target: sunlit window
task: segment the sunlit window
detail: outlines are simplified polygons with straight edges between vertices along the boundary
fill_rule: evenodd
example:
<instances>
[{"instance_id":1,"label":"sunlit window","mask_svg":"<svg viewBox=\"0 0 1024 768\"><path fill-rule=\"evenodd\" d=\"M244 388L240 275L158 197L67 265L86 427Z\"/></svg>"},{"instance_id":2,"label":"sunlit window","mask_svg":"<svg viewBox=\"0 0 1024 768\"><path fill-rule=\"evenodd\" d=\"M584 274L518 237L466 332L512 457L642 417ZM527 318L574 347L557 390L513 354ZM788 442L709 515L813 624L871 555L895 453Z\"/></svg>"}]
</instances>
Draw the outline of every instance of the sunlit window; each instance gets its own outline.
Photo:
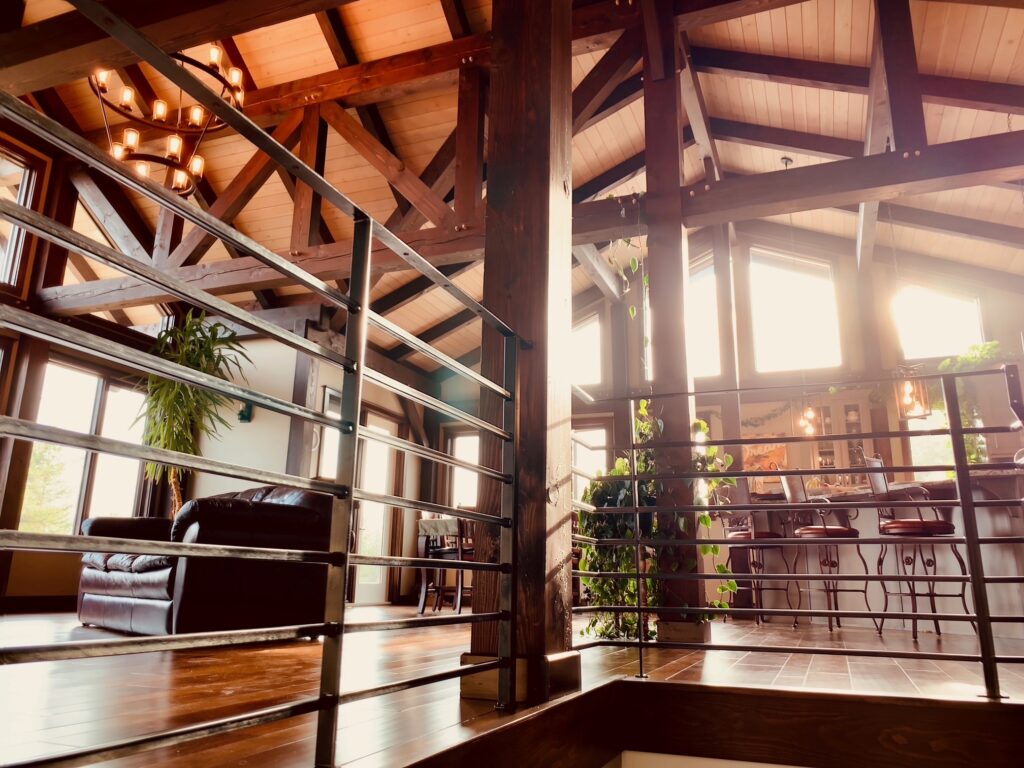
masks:
<instances>
[{"instance_id":1,"label":"sunlit window","mask_svg":"<svg viewBox=\"0 0 1024 768\"><path fill-rule=\"evenodd\" d=\"M603 428L586 428L573 431L573 468L581 470L588 475L595 477L608 471L607 429ZM590 480L578 474L574 474L573 490L575 499L582 500L584 492Z\"/></svg>"},{"instance_id":2,"label":"sunlit window","mask_svg":"<svg viewBox=\"0 0 1024 768\"><path fill-rule=\"evenodd\" d=\"M451 483L451 506L458 508L475 508L478 502L479 474L468 469L457 467L452 470ZM455 436L451 441L451 453L454 458L475 464L480 464L480 437L476 434L461 434Z\"/></svg>"},{"instance_id":3,"label":"sunlit window","mask_svg":"<svg viewBox=\"0 0 1024 768\"><path fill-rule=\"evenodd\" d=\"M842 362L836 293L830 266L823 262L756 251L751 255L750 276L751 313L753 324L755 365L758 372L775 372L838 367Z\"/></svg>"},{"instance_id":4,"label":"sunlit window","mask_svg":"<svg viewBox=\"0 0 1024 768\"><path fill-rule=\"evenodd\" d=\"M130 517L135 513L141 476L141 463L135 460L99 453L91 455L80 449L41 443L34 443L19 526L20 530L41 533L67 534L75 532L82 516L107 516ZM138 419L144 400L143 392L106 382L101 376L55 363L48 363L44 375L37 421L41 424L83 433L90 433L137 444L142 441L143 423Z\"/></svg>"},{"instance_id":5,"label":"sunlit window","mask_svg":"<svg viewBox=\"0 0 1024 768\"><path fill-rule=\"evenodd\" d=\"M29 206L31 195L31 172L22 161L0 148L0 199ZM23 231L4 219L0 219L0 281L10 284L16 281L24 237Z\"/></svg>"},{"instance_id":6,"label":"sunlit window","mask_svg":"<svg viewBox=\"0 0 1024 768\"><path fill-rule=\"evenodd\" d=\"M719 339L718 311L715 274L713 268L708 267L692 273L685 303L687 363L694 378L717 376L721 374L721 357Z\"/></svg>"},{"instance_id":7,"label":"sunlit window","mask_svg":"<svg viewBox=\"0 0 1024 768\"><path fill-rule=\"evenodd\" d=\"M321 433L317 470L317 477L332 480L336 478L338 460L340 432L333 428L325 427ZM340 422L341 414L341 393L331 389L325 389L323 411L325 415Z\"/></svg>"},{"instance_id":8,"label":"sunlit window","mask_svg":"<svg viewBox=\"0 0 1024 768\"><path fill-rule=\"evenodd\" d=\"M571 338L571 350L572 383L583 386L599 384L603 381L602 359L603 361L602 330L599 315L594 315L573 327Z\"/></svg>"},{"instance_id":9,"label":"sunlit window","mask_svg":"<svg viewBox=\"0 0 1024 768\"><path fill-rule=\"evenodd\" d=\"M892 301L892 310L905 360L910 360L961 355L971 347L985 342L978 299L953 295L933 290L922 286L908 285L898 291Z\"/></svg>"}]
</instances>

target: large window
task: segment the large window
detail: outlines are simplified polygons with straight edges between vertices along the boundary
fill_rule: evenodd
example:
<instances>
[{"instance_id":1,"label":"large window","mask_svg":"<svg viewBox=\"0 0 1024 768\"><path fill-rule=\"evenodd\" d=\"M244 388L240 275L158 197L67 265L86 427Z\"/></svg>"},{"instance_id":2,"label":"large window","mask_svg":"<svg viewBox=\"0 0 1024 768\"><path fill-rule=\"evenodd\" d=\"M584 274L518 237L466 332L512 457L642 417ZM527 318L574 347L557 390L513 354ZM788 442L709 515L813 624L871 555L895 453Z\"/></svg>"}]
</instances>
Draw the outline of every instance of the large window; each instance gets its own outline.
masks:
<instances>
[{"instance_id":1,"label":"large window","mask_svg":"<svg viewBox=\"0 0 1024 768\"><path fill-rule=\"evenodd\" d=\"M691 374L696 378L720 376L721 372L721 357L715 272L710 266L691 273L688 293L685 298L685 310L687 361Z\"/></svg>"},{"instance_id":2,"label":"large window","mask_svg":"<svg viewBox=\"0 0 1024 768\"><path fill-rule=\"evenodd\" d=\"M32 172L24 162L0 147L0 199L17 203L27 206L31 204L32 186ZM0 219L0 283L13 284L17 278L24 239L24 232L4 219Z\"/></svg>"},{"instance_id":3,"label":"large window","mask_svg":"<svg viewBox=\"0 0 1024 768\"><path fill-rule=\"evenodd\" d=\"M571 357L572 383L582 386L601 384L603 378L603 346L602 329L599 315L595 314L574 326L571 338Z\"/></svg>"},{"instance_id":4,"label":"large window","mask_svg":"<svg viewBox=\"0 0 1024 768\"><path fill-rule=\"evenodd\" d=\"M129 517L135 514L141 478L141 461L101 454L92 454L79 449L42 443L34 443L21 515L20 530L43 533L68 534L77 532L82 518L90 516L114 516ZM144 424L138 417L144 401L144 393L107 380L93 373L52 362L46 365L37 420L41 424L136 443L141 443Z\"/></svg>"},{"instance_id":5,"label":"large window","mask_svg":"<svg viewBox=\"0 0 1024 768\"><path fill-rule=\"evenodd\" d=\"M451 474L451 482L450 503L452 507L461 508L476 508L478 501L479 475L474 471L459 467L454 467ZM450 453L454 458L475 464L480 464L480 436L475 433L455 434L450 440Z\"/></svg>"},{"instance_id":6,"label":"large window","mask_svg":"<svg viewBox=\"0 0 1024 768\"><path fill-rule=\"evenodd\" d=\"M979 302L976 298L959 296L916 285L908 285L898 291L892 301L892 311L903 353L904 359L909 360L955 356L965 353L970 347L984 342Z\"/></svg>"},{"instance_id":7,"label":"large window","mask_svg":"<svg viewBox=\"0 0 1024 768\"><path fill-rule=\"evenodd\" d=\"M587 427L573 430L572 459L574 468L594 477L607 473L609 451L607 446L608 438L608 430L603 427ZM573 497L577 500L582 500L584 492L591 480L574 473L573 478Z\"/></svg>"},{"instance_id":8,"label":"large window","mask_svg":"<svg viewBox=\"0 0 1024 768\"><path fill-rule=\"evenodd\" d=\"M836 292L830 267L828 263L753 250L750 267L750 288L755 364L757 371L763 373L838 367L842 361Z\"/></svg>"}]
</instances>

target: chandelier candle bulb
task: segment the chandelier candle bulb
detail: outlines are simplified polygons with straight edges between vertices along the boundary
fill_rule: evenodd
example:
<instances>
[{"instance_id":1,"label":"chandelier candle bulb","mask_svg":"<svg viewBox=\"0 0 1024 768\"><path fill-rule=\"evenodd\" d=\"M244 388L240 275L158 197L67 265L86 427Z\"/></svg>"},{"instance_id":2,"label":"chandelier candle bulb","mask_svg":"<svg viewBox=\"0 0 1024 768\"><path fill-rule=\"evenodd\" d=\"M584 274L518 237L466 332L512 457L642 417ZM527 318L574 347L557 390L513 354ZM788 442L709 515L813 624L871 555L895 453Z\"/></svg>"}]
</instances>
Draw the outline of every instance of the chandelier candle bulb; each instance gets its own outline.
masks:
<instances>
[{"instance_id":1,"label":"chandelier candle bulb","mask_svg":"<svg viewBox=\"0 0 1024 768\"><path fill-rule=\"evenodd\" d=\"M209 54L209 63L211 68L218 69L220 68L223 52L219 46L215 45L210 47Z\"/></svg>"},{"instance_id":2,"label":"chandelier candle bulb","mask_svg":"<svg viewBox=\"0 0 1024 768\"><path fill-rule=\"evenodd\" d=\"M243 75L242 70L236 67L231 67L228 71L228 78L229 82L234 88L239 89L242 87L243 81Z\"/></svg>"},{"instance_id":3,"label":"chandelier candle bulb","mask_svg":"<svg viewBox=\"0 0 1024 768\"><path fill-rule=\"evenodd\" d=\"M100 92L105 93L108 91L110 80L110 70L98 70L95 75L96 82Z\"/></svg>"},{"instance_id":4,"label":"chandelier candle bulb","mask_svg":"<svg viewBox=\"0 0 1024 768\"><path fill-rule=\"evenodd\" d=\"M168 114L168 105L166 101L158 99L154 101L152 109L152 116L155 121L166 121Z\"/></svg>"},{"instance_id":5,"label":"chandelier candle bulb","mask_svg":"<svg viewBox=\"0 0 1024 768\"><path fill-rule=\"evenodd\" d=\"M137 175L143 178L149 178L149 167L148 163L139 161L135 165L135 171Z\"/></svg>"},{"instance_id":6,"label":"chandelier candle bulb","mask_svg":"<svg viewBox=\"0 0 1024 768\"><path fill-rule=\"evenodd\" d=\"M189 111L189 123L193 126L199 126L202 124L205 117L205 113L203 107L199 105L193 105Z\"/></svg>"},{"instance_id":7,"label":"chandelier candle bulb","mask_svg":"<svg viewBox=\"0 0 1024 768\"><path fill-rule=\"evenodd\" d=\"M203 157L199 155L193 155L189 163L189 170L194 177L198 179L203 176L205 165L205 161Z\"/></svg>"},{"instance_id":8,"label":"chandelier candle bulb","mask_svg":"<svg viewBox=\"0 0 1024 768\"><path fill-rule=\"evenodd\" d=\"M189 182L187 175L183 170L174 170L172 185L177 190L183 190L188 186Z\"/></svg>"},{"instance_id":9,"label":"chandelier candle bulb","mask_svg":"<svg viewBox=\"0 0 1024 768\"><path fill-rule=\"evenodd\" d=\"M121 90L120 105L123 108L129 110L132 108L132 104L134 100L134 89L125 85Z\"/></svg>"},{"instance_id":10,"label":"chandelier candle bulb","mask_svg":"<svg viewBox=\"0 0 1024 768\"><path fill-rule=\"evenodd\" d=\"M140 139L140 135L138 130L131 128L126 128L123 133L122 143L125 151L129 153L136 151L139 147Z\"/></svg>"},{"instance_id":11,"label":"chandelier candle bulb","mask_svg":"<svg viewBox=\"0 0 1024 768\"><path fill-rule=\"evenodd\" d=\"M183 143L182 137L176 134L173 134L167 137L166 152L166 158L176 161L180 160L182 151Z\"/></svg>"},{"instance_id":12,"label":"chandelier candle bulb","mask_svg":"<svg viewBox=\"0 0 1024 768\"><path fill-rule=\"evenodd\" d=\"M111 155L117 160L123 160L125 157L125 148L123 144L119 142L114 142L111 146Z\"/></svg>"}]
</instances>

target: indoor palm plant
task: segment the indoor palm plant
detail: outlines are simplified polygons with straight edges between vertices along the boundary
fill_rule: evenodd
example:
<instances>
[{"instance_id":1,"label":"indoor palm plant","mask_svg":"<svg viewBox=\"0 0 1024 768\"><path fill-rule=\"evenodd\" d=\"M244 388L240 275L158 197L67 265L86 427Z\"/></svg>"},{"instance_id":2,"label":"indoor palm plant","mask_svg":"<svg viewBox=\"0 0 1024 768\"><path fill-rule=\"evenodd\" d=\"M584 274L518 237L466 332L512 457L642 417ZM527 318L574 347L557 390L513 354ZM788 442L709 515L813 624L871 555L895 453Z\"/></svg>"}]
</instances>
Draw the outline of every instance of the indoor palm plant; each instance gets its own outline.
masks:
<instances>
[{"instance_id":1,"label":"indoor palm plant","mask_svg":"<svg viewBox=\"0 0 1024 768\"><path fill-rule=\"evenodd\" d=\"M220 409L229 403L229 398L217 393L153 375L149 377L144 411L140 418L145 418L144 443L149 446L199 456L199 436L215 437L220 426L230 426L220 413ZM233 371L244 379L239 359L249 360L234 331L219 323L208 323L204 313L195 316L190 310L183 320L160 333L151 351L164 359L222 379L230 379ZM177 514L183 503L181 480L187 469L148 462L145 473L150 480L159 481L166 475L172 495L172 516Z\"/></svg>"}]
</instances>

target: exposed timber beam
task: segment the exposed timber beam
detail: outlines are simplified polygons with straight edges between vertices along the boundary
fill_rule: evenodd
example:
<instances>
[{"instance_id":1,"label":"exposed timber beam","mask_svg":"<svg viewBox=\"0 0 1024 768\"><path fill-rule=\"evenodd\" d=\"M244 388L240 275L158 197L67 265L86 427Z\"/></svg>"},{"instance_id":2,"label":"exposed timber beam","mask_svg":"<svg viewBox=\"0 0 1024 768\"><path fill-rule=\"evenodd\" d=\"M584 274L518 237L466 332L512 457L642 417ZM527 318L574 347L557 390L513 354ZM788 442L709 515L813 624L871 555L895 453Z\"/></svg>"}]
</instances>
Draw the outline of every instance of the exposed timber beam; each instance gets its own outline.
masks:
<instances>
[{"instance_id":1,"label":"exposed timber beam","mask_svg":"<svg viewBox=\"0 0 1024 768\"><path fill-rule=\"evenodd\" d=\"M618 187L646 171L646 162L644 152L639 152L578 186L573 192L573 203L579 203L605 196Z\"/></svg>"},{"instance_id":2,"label":"exposed timber beam","mask_svg":"<svg viewBox=\"0 0 1024 768\"><path fill-rule=\"evenodd\" d=\"M340 9L332 8L315 15L338 68L358 64L359 58L348 34ZM356 107L357 115L364 128L392 154L398 154L382 116L379 108L375 103ZM398 208L404 211L408 209L410 204L398 191L391 187Z\"/></svg>"},{"instance_id":3,"label":"exposed timber beam","mask_svg":"<svg viewBox=\"0 0 1024 768\"><path fill-rule=\"evenodd\" d=\"M0 32L7 32L21 28L25 9L25 0L7 0L0 8Z\"/></svg>"},{"instance_id":4,"label":"exposed timber beam","mask_svg":"<svg viewBox=\"0 0 1024 768\"><path fill-rule=\"evenodd\" d=\"M710 121L711 130L716 139L782 151L797 151L803 154L830 159L839 159L859 156L863 153L864 145L859 141L792 130L740 122L732 120L712 117Z\"/></svg>"},{"instance_id":5,"label":"exposed timber beam","mask_svg":"<svg viewBox=\"0 0 1024 768\"><path fill-rule=\"evenodd\" d=\"M141 261L149 260L153 246L154 235L121 187L106 177L81 168L71 173L70 179L78 193L80 201L86 206L102 232L113 245L123 253Z\"/></svg>"},{"instance_id":6,"label":"exposed timber beam","mask_svg":"<svg viewBox=\"0 0 1024 768\"><path fill-rule=\"evenodd\" d=\"M320 243L320 225L322 221L321 197L308 185L298 181L294 186L292 227L290 242L292 251L299 251ZM323 175L326 150L326 128L321 117L321 109L319 105L314 105L304 109L299 143L298 158L319 173Z\"/></svg>"},{"instance_id":7,"label":"exposed timber beam","mask_svg":"<svg viewBox=\"0 0 1024 768\"><path fill-rule=\"evenodd\" d=\"M244 207L267 181L277 166L266 154L257 150L239 172L210 208L209 212L226 223L231 224ZM216 241L215 237L199 227L193 227L167 260L171 267L185 266L197 263ZM298 140L303 116L302 110L298 110L288 115L273 133L273 138L290 150Z\"/></svg>"},{"instance_id":8,"label":"exposed timber beam","mask_svg":"<svg viewBox=\"0 0 1024 768\"><path fill-rule=\"evenodd\" d=\"M692 50L696 69L700 72L768 81L821 89L863 94L868 94L870 74L868 67L832 63L694 46ZM919 74L919 83L922 98L925 102L973 109L1024 114L1024 85L990 82L926 74Z\"/></svg>"},{"instance_id":9,"label":"exposed timber beam","mask_svg":"<svg viewBox=\"0 0 1024 768\"><path fill-rule=\"evenodd\" d=\"M705 168L705 179L719 180L725 174L711 130L709 113L704 98L698 74L693 65L691 48L687 32L681 32L679 38L682 66L679 77L682 103L687 116L694 140L702 158Z\"/></svg>"},{"instance_id":10,"label":"exposed timber beam","mask_svg":"<svg viewBox=\"0 0 1024 768\"><path fill-rule=\"evenodd\" d=\"M597 108L589 118L580 125L579 130L585 130L623 109L643 97L642 75L638 73L628 77L617 85Z\"/></svg>"},{"instance_id":11,"label":"exposed timber beam","mask_svg":"<svg viewBox=\"0 0 1024 768\"><path fill-rule=\"evenodd\" d=\"M375 168L415 207L437 226L448 226L454 224L454 213L441 197L437 195L397 157L390 152L355 119L337 104L324 102L321 106L321 114L330 126L351 145L353 149Z\"/></svg>"},{"instance_id":12,"label":"exposed timber beam","mask_svg":"<svg viewBox=\"0 0 1024 768\"><path fill-rule=\"evenodd\" d=\"M436 283L424 276L419 276L372 302L371 309L379 314L383 315L398 309L419 297L425 292L436 287ZM439 270L448 278L453 278L476 265L476 262L461 262L459 263L439 266Z\"/></svg>"},{"instance_id":13,"label":"exposed timber beam","mask_svg":"<svg viewBox=\"0 0 1024 768\"><path fill-rule=\"evenodd\" d=\"M454 198L456 219L460 225L480 222L483 217L484 161L486 131L486 98L487 74L481 67L467 67L460 70L458 97L458 114L456 128L455 190Z\"/></svg>"},{"instance_id":14,"label":"exposed timber beam","mask_svg":"<svg viewBox=\"0 0 1024 768\"><path fill-rule=\"evenodd\" d=\"M0 35L0 89L19 95L86 77L97 67L115 69L138 62L138 58L98 28L83 21L79 14L72 11ZM208 41L239 34L293 19L350 2L355 0L296 0L286 3L275 0L180 0L174 3L140 2L133 0L108 0L107 5L116 13L124 17L165 51L179 51Z\"/></svg>"},{"instance_id":15,"label":"exposed timber beam","mask_svg":"<svg viewBox=\"0 0 1024 768\"><path fill-rule=\"evenodd\" d=\"M573 91L573 117L572 128L573 134L579 133L586 126L638 62L641 56L641 44L640 35L637 30L627 30L604 54Z\"/></svg>"},{"instance_id":16,"label":"exposed timber beam","mask_svg":"<svg viewBox=\"0 0 1024 768\"><path fill-rule=\"evenodd\" d=\"M609 299L616 302L621 301L627 289L627 283L618 268L612 265L595 244L582 244L573 246L572 253L583 272L588 275L597 288Z\"/></svg>"},{"instance_id":17,"label":"exposed timber beam","mask_svg":"<svg viewBox=\"0 0 1024 768\"><path fill-rule=\"evenodd\" d=\"M143 306L176 300L163 289L148 285L134 278L126 277L47 289L39 294L48 311L66 315L83 314L115 307ZM642 213L642 200L638 195L582 203L573 207L573 245L602 242L646 233L646 226ZM293 281L252 257L240 258L179 268L172 273L194 286L220 295L293 285ZM399 233L399 237L436 266L481 260L483 256L483 229L477 225L463 230L433 228ZM328 245L313 247L303 252L288 255L289 260L306 271L323 280L347 279L351 265L351 240ZM376 244L373 253L374 266L382 271L408 270L408 264L385 246Z\"/></svg>"},{"instance_id":18,"label":"exposed timber beam","mask_svg":"<svg viewBox=\"0 0 1024 768\"><path fill-rule=\"evenodd\" d=\"M1024 174L1024 131L1015 131L930 146L907 154L889 153L720 181L705 189L704 183L680 190L686 202L684 218L688 227L765 217L787 213L932 192L1018 179Z\"/></svg>"},{"instance_id":19,"label":"exposed timber beam","mask_svg":"<svg viewBox=\"0 0 1024 768\"><path fill-rule=\"evenodd\" d=\"M429 344L433 344L464 326L478 319L475 313L470 310L462 310L415 335L422 341ZM386 351L389 358L401 361L415 353L415 349L401 343Z\"/></svg>"},{"instance_id":20,"label":"exposed timber beam","mask_svg":"<svg viewBox=\"0 0 1024 768\"><path fill-rule=\"evenodd\" d=\"M445 200L453 188L455 181L456 133L454 129L441 145L420 176L420 180L436 195ZM393 231L405 231L417 228L427 221L420 211L411 206L404 212L398 207L384 224Z\"/></svg>"},{"instance_id":21,"label":"exposed timber beam","mask_svg":"<svg viewBox=\"0 0 1024 768\"><path fill-rule=\"evenodd\" d=\"M902 205L879 203L878 213L880 220L893 225L971 239L1003 246L1024 250L1024 227L1003 224ZM856 213L859 207L855 205L845 205L834 209L847 213Z\"/></svg>"},{"instance_id":22,"label":"exposed timber beam","mask_svg":"<svg viewBox=\"0 0 1024 768\"><path fill-rule=\"evenodd\" d=\"M461 0L441 0L441 4L444 15L453 39L457 39L472 34L472 29L464 4Z\"/></svg>"}]
</instances>

